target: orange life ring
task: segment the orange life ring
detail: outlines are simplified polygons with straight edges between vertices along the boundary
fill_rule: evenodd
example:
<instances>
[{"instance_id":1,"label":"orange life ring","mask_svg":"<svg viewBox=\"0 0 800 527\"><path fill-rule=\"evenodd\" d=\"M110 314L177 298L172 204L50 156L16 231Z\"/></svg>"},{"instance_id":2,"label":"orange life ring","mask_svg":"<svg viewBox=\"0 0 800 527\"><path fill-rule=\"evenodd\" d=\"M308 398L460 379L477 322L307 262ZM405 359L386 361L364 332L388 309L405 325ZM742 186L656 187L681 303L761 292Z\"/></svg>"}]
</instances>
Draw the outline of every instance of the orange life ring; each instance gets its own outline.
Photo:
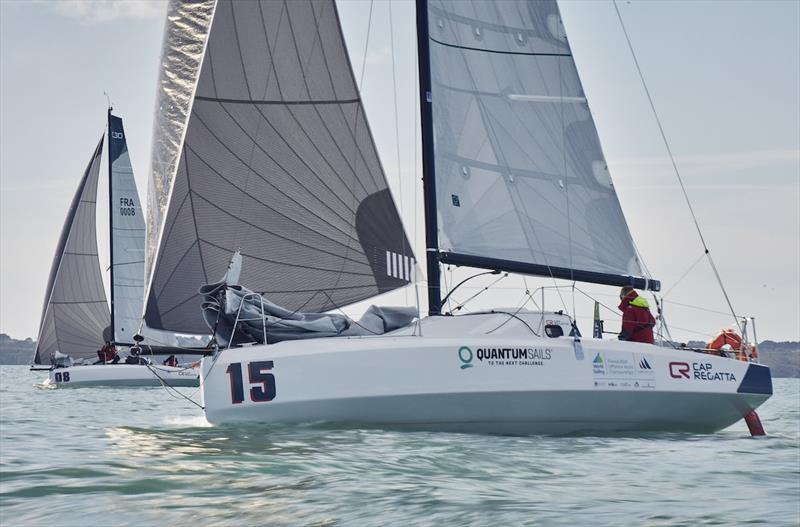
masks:
<instances>
[{"instance_id":1,"label":"orange life ring","mask_svg":"<svg viewBox=\"0 0 800 527\"><path fill-rule=\"evenodd\" d=\"M744 361L749 360L743 348L741 336L736 333L733 329L729 328L723 330L711 341L707 345L707 349L716 351L721 350L723 346L728 345L734 350L736 359ZM745 344L744 348L749 347Z\"/></svg>"}]
</instances>

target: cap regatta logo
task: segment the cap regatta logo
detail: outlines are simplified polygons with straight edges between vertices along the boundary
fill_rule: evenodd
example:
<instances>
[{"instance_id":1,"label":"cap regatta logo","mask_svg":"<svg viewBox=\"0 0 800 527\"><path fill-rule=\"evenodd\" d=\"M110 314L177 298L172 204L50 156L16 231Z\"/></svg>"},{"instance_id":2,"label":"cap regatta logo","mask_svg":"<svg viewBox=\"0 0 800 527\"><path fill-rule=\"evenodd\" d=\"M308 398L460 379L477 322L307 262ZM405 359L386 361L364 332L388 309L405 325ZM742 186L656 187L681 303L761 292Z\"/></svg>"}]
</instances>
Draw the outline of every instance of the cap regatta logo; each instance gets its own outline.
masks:
<instances>
[{"instance_id":1,"label":"cap regatta logo","mask_svg":"<svg viewBox=\"0 0 800 527\"><path fill-rule=\"evenodd\" d=\"M472 361L473 359L473 355L472 351L469 347L463 346L459 348L458 353L459 358L462 363L460 367L462 370L473 367Z\"/></svg>"},{"instance_id":2,"label":"cap regatta logo","mask_svg":"<svg viewBox=\"0 0 800 527\"><path fill-rule=\"evenodd\" d=\"M685 362L669 362L670 377L676 379L689 379L709 381L736 381L735 374L728 372L715 371L712 363L702 363L694 362L690 364Z\"/></svg>"},{"instance_id":3,"label":"cap regatta logo","mask_svg":"<svg viewBox=\"0 0 800 527\"><path fill-rule=\"evenodd\" d=\"M683 378L690 379L689 374L690 368L688 364L683 362L670 362L669 365L670 373L670 377L678 379Z\"/></svg>"}]
</instances>

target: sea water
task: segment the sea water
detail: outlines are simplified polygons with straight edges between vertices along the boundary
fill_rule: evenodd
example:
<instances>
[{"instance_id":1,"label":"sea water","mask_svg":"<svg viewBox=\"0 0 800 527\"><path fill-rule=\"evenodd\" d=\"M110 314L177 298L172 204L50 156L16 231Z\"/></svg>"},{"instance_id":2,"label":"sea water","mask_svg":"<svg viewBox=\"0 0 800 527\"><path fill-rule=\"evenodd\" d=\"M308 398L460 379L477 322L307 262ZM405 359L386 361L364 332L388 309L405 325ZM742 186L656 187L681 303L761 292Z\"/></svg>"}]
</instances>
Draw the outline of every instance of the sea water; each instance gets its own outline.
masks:
<instances>
[{"instance_id":1,"label":"sea water","mask_svg":"<svg viewBox=\"0 0 800 527\"><path fill-rule=\"evenodd\" d=\"M768 437L750 438L743 421L718 434L659 434L613 437L512 437L434 433L413 433L314 426L207 426L199 407L160 388L125 388L44 389L35 385L47 374L18 366L0 366L0 526L224 525L239 526L284 525L434 525L748 525L800 525L800 382L796 379L775 379L775 394L759 411ZM181 389L181 394L197 398L196 389Z\"/></svg>"}]
</instances>

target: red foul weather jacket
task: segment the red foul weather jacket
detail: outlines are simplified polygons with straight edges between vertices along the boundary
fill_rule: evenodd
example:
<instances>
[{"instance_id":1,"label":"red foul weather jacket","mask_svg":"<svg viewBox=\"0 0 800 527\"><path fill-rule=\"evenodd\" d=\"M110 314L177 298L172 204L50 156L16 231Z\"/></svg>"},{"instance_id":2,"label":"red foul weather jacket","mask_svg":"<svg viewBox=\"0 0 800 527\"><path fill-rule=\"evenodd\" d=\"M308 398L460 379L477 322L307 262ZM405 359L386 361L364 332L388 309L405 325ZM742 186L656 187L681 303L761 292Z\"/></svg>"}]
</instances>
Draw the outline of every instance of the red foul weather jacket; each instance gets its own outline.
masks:
<instances>
[{"instance_id":1,"label":"red foul weather jacket","mask_svg":"<svg viewBox=\"0 0 800 527\"><path fill-rule=\"evenodd\" d=\"M653 344L654 342L653 328L655 325L655 320L650 312L648 302L633 291L624 297L618 307L623 312L622 325L622 329L620 335L620 339L629 341Z\"/></svg>"}]
</instances>

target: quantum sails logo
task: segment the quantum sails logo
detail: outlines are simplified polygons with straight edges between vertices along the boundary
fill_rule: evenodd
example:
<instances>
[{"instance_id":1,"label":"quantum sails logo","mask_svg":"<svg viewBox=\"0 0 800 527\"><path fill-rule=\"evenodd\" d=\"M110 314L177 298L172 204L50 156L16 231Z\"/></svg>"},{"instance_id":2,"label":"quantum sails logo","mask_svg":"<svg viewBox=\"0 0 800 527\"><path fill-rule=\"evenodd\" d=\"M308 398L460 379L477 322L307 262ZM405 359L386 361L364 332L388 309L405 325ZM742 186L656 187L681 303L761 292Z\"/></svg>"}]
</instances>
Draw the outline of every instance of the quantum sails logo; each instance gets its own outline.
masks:
<instances>
[{"instance_id":1,"label":"quantum sails logo","mask_svg":"<svg viewBox=\"0 0 800 527\"><path fill-rule=\"evenodd\" d=\"M553 351L549 348L532 348L518 347L520 348L482 347L476 348L474 352L470 347L463 346L458 349L458 358L461 363L460 368L463 370L474 366L473 360L476 359L482 364L486 364L490 366L543 366L545 362L551 360Z\"/></svg>"}]
</instances>

